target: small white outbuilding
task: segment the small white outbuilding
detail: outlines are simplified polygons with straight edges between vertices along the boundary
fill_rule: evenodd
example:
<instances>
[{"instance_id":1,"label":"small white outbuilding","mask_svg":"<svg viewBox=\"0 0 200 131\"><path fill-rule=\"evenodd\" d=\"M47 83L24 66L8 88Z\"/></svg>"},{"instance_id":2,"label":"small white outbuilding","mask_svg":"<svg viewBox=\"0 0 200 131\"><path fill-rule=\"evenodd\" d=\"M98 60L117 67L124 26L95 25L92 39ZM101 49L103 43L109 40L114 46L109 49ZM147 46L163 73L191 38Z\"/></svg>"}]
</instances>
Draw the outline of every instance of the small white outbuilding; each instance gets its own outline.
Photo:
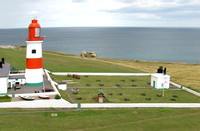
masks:
<instances>
[{"instance_id":1,"label":"small white outbuilding","mask_svg":"<svg viewBox=\"0 0 200 131\"><path fill-rule=\"evenodd\" d=\"M66 82L59 82L58 84L58 88L62 90L66 90L67 89L67 85Z\"/></svg>"},{"instance_id":2,"label":"small white outbuilding","mask_svg":"<svg viewBox=\"0 0 200 131\"><path fill-rule=\"evenodd\" d=\"M169 89L170 81L170 76L169 75L165 75L162 73L153 73L155 74L151 74L151 85L153 88L160 89Z\"/></svg>"}]
</instances>

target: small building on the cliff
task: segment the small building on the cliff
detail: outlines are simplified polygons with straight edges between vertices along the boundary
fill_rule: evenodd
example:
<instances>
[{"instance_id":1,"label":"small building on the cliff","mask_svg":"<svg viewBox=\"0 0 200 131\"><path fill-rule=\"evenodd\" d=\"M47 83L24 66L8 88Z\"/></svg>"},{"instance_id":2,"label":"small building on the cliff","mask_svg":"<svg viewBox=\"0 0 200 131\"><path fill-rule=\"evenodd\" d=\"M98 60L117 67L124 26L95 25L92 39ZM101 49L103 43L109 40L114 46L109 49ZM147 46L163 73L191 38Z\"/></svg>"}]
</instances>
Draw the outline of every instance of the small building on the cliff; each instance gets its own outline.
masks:
<instances>
[{"instance_id":1,"label":"small building on the cliff","mask_svg":"<svg viewBox=\"0 0 200 131\"><path fill-rule=\"evenodd\" d=\"M170 81L170 76L165 74L159 73L154 73L156 74L152 74L151 77L151 85L153 88L160 89L169 89Z\"/></svg>"}]
</instances>

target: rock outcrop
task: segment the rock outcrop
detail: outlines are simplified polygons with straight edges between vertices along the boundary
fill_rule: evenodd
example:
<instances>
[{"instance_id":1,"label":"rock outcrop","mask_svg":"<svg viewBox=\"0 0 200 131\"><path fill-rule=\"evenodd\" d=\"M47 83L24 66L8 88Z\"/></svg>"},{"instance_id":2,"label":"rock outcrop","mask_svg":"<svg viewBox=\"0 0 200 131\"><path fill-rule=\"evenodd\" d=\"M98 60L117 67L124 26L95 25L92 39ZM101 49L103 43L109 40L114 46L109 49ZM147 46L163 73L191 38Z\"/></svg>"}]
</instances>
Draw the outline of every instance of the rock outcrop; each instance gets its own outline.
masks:
<instances>
[{"instance_id":1,"label":"rock outcrop","mask_svg":"<svg viewBox=\"0 0 200 131\"><path fill-rule=\"evenodd\" d=\"M93 58L97 56L98 55L94 52L84 51L83 50L80 54L81 57L93 57Z\"/></svg>"}]
</instances>

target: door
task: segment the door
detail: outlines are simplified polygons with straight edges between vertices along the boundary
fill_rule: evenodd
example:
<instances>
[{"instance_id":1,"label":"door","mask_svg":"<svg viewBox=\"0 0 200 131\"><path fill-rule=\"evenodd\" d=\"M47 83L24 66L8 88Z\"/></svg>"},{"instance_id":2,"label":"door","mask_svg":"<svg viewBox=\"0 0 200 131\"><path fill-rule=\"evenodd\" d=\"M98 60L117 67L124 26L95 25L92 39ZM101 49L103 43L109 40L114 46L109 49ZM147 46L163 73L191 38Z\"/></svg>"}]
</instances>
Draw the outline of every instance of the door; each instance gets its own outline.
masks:
<instances>
[{"instance_id":1,"label":"door","mask_svg":"<svg viewBox=\"0 0 200 131\"><path fill-rule=\"evenodd\" d=\"M155 81L153 81L153 88L155 88Z\"/></svg>"}]
</instances>

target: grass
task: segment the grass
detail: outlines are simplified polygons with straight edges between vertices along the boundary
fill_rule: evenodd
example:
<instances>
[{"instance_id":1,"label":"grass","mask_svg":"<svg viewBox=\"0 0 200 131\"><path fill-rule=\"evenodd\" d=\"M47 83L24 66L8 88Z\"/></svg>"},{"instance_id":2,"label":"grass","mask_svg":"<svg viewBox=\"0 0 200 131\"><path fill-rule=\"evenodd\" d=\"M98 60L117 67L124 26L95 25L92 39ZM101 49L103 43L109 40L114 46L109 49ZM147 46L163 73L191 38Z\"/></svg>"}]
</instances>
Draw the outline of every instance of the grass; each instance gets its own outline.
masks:
<instances>
[{"instance_id":1,"label":"grass","mask_svg":"<svg viewBox=\"0 0 200 131\"><path fill-rule=\"evenodd\" d=\"M67 54L51 52L44 51L46 52L43 52L43 68L47 69L51 71L64 72L141 72L141 71L125 67L112 64L110 64L103 62L96 61L96 59L86 59L71 55ZM0 48L0 56L5 58L5 61L10 63L12 68L12 66L16 67L21 70L24 70L26 65L25 61L26 59L26 50L22 49L6 49Z\"/></svg>"},{"instance_id":2,"label":"grass","mask_svg":"<svg viewBox=\"0 0 200 131\"><path fill-rule=\"evenodd\" d=\"M183 90L165 90L164 93L164 97L158 97L157 94L163 94L163 90L157 90L150 88L102 88L102 90L107 99L113 103L200 103L200 101L199 97L193 95ZM97 95L99 91L99 88L79 88L78 94L73 94L73 92L71 93L72 95L75 99L78 97L82 97L82 100L75 100L79 103L97 103ZM129 101L124 101L124 98L127 98L131 100ZM175 101L173 101L169 99L174 98L177 100ZM141 93L145 93L147 95L145 96L141 95ZM151 100L146 100L146 98L149 98L150 96ZM173 97L173 95L177 95L179 97ZM107 104L107 102L104 98L104 102L106 102ZM109 93L112 93L112 95L109 95ZM122 93L122 95L119 95L119 93Z\"/></svg>"},{"instance_id":3,"label":"grass","mask_svg":"<svg viewBox=\"0 0 200 131\"><path fill-rule=\"evenodd\" d=\"M199 92L200 92L200 69L200 64L193 64L179 63L161 62L153 62L137 60L128 60L112 59L108 59L102 58L104 59L99 59L97 60L113 64L122 66L124 67L133 68L137 70L140 70L145 72L154 73L156 72L158 67L161 66L166 67L167 69L167 74L171 76L170 80L186 87L190 87L195 90Z\"/></svg>"},{"instance_id":4,"label":"grass","mask_svg":"<svg viewBox=\"0 0 200 131\"><path fill-rule=\"evenodd\" d=\"M87 76L89 77L80 76L80 80L71 77L55 75L51 75L51 77L54 81L59 82L69 80L73 80L73 82L78 82L74 84L68 84L68 87L84 87L88 85L86 84L90 84L90 86L94 87L99 87L99 84L104 84L104 87L116 87L116 84L120 84L120 87L132 87L133 85L139 87L149 87L148 82L150 82L150 76ZM134 81L134 82L132 81L133 79ZM99 80L101 81L98 81Z\"/></svg>"},{"instance_id":5,"label":"grass","mask_svg":"<svg viewBox=\"0 0 200 131\"><path fill-rule=\"evenodd\" d=\"M10 102L11 101L11 97L10 97L6 95L7 96L0 96L0 102Z\"/></svg>"},{"instance_id":6,"label":"grass","mask_svg":"<svg viewBox=\"0 0 200 131\"><path fill-rule=\"evenodd\" d=\"M73 103L73 102L69 96L66 91L58 89L59 92L62 98L67 101L71 103Z\"/></svg>"},{"instance_id":7,"label":"grass","mask_svg":"<svg viewBox=\"0 0 200 131\"><path fill-rule=\"evenodd\" d=\"M102 130L107 131L114 130L118 131L119 130L127 131L132 130L147 130L151 131L160 130L179 130L183 131L190 130L200 130L200 108L194 109L179 109L147 108L143 109L142 107L138 109L122 109L90 110L86 110L86 109L74 112L57 112L58 117L52 117L51 115L52 113L45 112L39 113L12 114L4 114L0 115L0 124L1 122L0 130L16 130L14 131L28 130L32 131L39 130L50 130L54 131L59 129L72 131L76 130L83 131L98 131ZM2 110L6 111L5 109L1 109ZM54 108L50 110L55 110Z\"/></svg>"},{"instance_id":8,"label":"grass","mask_svg":"<svg viewBox=\"0 0 200 131\"><path fill-rule=\"evenodd\" d=\"M98 58L94 59L86 58L81 58L78 56L76 56L59 52L45 51L43 53L43 67L51 71L70 72L125 72L123 73L130 72L145 72L154 73L158 70L156 69L160 66L163 66L167 68L167 74L171 75L171 80L177 83L187 87L190 87L195 90L199 92L200 92L200 82L199 84L200 76L200 64L192 64L180 63L158 62L152 62L136 60L127 60ZM24 70L25 68L25 58L26 50L23 48L18 47L17 49L4 49L0 48L0 56L5 58L7 62L11 63L11 66L15 66L19 69Z\"/></svg>"}]
</instances>

